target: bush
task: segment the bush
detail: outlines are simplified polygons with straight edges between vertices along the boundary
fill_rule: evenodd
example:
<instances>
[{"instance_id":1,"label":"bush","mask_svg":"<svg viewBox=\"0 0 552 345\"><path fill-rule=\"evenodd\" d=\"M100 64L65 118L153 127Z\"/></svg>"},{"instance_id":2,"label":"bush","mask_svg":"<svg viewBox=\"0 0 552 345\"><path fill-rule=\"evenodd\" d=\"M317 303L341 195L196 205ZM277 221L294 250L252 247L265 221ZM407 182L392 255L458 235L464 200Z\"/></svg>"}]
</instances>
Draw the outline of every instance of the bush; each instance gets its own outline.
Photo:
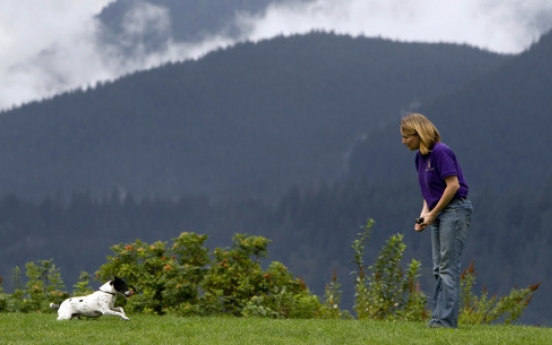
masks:
<instances>
[{"instance_id":1,"label":"bush","mask_svg":"<svg viewBox=\"0 0 552 345\"><path fill-rule=\"evenodd\" d=\"M23 283L21 269L16 266L13 271L13 279L15 287L14 293L10 295L4 293L0 286L0 312L51 312L49 305L52 302L57 302L61 301L70 295L63 291L64 287L59 270L55 265L52 260L40 260L36 262L30 262L26 264L26 271L27 281L25 285Z\"/></svg>"},{"instance_id":2,"label":"bush","mask_svg":"<svg viewBox=\"0 0 552 345\"><path fill-rule=\"evenodd\" d=\"M139 287L140 294L120 303L132 311L148 313L163 314L170 311L181 310L180 304L198 304L199 285L202 281L205 273L205 267L209 262L207 251L203 246L208 236L193 233L183 232L173 242L171 246L167 248L167 242L158 241L152 244L148 244L138 240L130 244L120 244L112 247L113 256L108 256L108 263L101 266L97 273L99 279L108 280L116 275L125 278L128 284Z\"/></svg>"},{"instance_id":3,"label":"bush","mask_svg":"<svg viewBox=\"0 0 552 345\"><path fill-rule=\"evenodd\" d=\"M320 306L317 297L310 294L305 284L299 279L294 277L281 262L272 262L267 270L263 270L260 264L260 259L266 257L268 245L270 241L263 237L238 234L233 237L232 249L214 249L214 263L206 274L204 283L202 286L205 292L203 298L203 308L211 312L247 316L261 316L279 318L300 318L313 317Z\"/></svg>"},{"instance_id":4,"label":"bush","mask_svg":"<svg viewBox=\"0 0 552 345\"><path fill-rule=\"evenodd\" d=\"M278 262L272 262L270 266L262 275L264 282L260 285L261 289L246 301L246 305L242 310L241 315L246 316L261 316L279 318L315 318L321 306L317 297L311 294L302 280L293 277L282 263Z\"/></svg>"},{"instance_id":5,"label":"bush","mask_svg":"<svg viewBox=\"0 0 552 345\"><path fill-rule=\"evenodd\" d=\"M473 295L472 289L476 282L476 277L473 260L469 267L463 271L461 278L461 297L462 307L459 319L460 322L471 324L488 324L500 320L507 324L511 324L520 318L524 310L530 302L534 294L540 285L540 282L525 288L513 288L508 295L500 297L494 295L490 297L485 287L480 296Z\"/></svg>"},{"instance_id":6,"label":"bush","mask_svg":"<svg viewBox=\"0 0 552 345\"><path fill-rule=\"evenodd\" d=\"M358 271L355 286L355 302L354 309L359 319L386 319L419 321L427 318L426 303L426 296L419 290L418 273L421 266L420 261L412 260L405 275L402 269L401 263L406 246L403 241L403 235L397 234L390 237L380 252L374 265L368 267L369 276L365 274L366 267L363 262L364 250L370 236L374 222L371 218L359 234L359 238L353 242L354 258Z\"/></svg>"},{"instance_id":7,"label":"bush","mask_svg":"<svg viewBox=\"0 0 552 345\"><path fill-rule=\"evenodd\" d=\"M8 303L9 295L4 293L3 287L1 285L3 283L3 279L0 275L0 313L1 312L7 311L7 307Z\"/></svg>"},{"instance_id":8,"label":"bush","mask_svg":"<svg viewBox=\"0 0 552 345\"><path fill-rule=\"evenodd\" d=\"M317 317L325 319L348 319L352 317L348 311L344 311L340 309L341 298L342 296L341 285L337 279L337 273L334 269L332 280L326 287L324 297L324 301L318 313Z\"/></svg>"},{"instance_id":9,"label":"bush","mask_svg":"<svg viewBox=\"0 0 552 345\"><path fill-rule=\"evenodd\" d=\"M263 237L237 234L233 237L232 247L228 249L215 248L212 261L203 245L208 236L184 232L170 244L158 241L151 245L138 240L131 244L120 244L111 248L114 253L97 272L98 278L106 280L115 275L124 277L131 286L138 286L142 294L120 302L130 311L159 314L172 313L180 315L201 315L228 314L238 316L262 316L283 318L296 317L314 317L320 308L317 297L310 294L304 283L292 276L284 265L274 261L265 272L260 265L260 260L266 256L269 240Z\"/></svg>"},{"instance_id":10,"label":"bush","mask_svg":"<svg viewBox=\"0 0 552 345\"><path fill-rule=\"evenodd\" d=\"M350 318L350 314L339 307L342 292L335 272L325 291L323 303L311 293L303 281L293 276L281 262L272 262L265 271L261 265L261 259L266 257L269 240L263 237L235 234L231 248L215 248L211 259L204 244L208 236L184 232L170 243L158 241L150 245L137 239L134 243L114 245L111 249L113 253L96 273L96 279L106 281L116 275L124 278L135 291L140 293L128 299L118 296L117 305L122 305L130 311L162 315L168 313L179 315L229 315L249 317L286 318ZM413 259L404 271L401 264L406 247L401 234L392 235L386 242L373 265L367 267L363 260L374 222L371 218L353 242L353 259L356 269L354 309L359 319L404 320L418 321L427 319L426 298L419 288L418 279L421 263ZM17 266L13 273L15 291L12 295L5 294L0 285L0 312L50 312L49 302L59 303L67 298L59 271L52 260L40 260L26 264L27 281L24 285L21 270ZM485 288L479 298L471 292L476 281L473 262L461 275L461 309L460 322L477 324L501 321L507 324L517 321L541 283L521 289L515 288L506 297L489 296ZM90 275L82 271L74 290L74 295L85 295L93 291L89 286Z\"/></svg>"},{"instance_id":11,"label":"bush","mask_svg":"<svg viewBox=\"0 0 552 345\"><path fill-rule=\"evenodd\" d=\"M89 283L90 279L90 274L86 272L82 271L84 272L81 272L77 282L73 287L74 287L73 296L84 296L94 292L94 290L90 287Z\"/></svg>"}]
</instances>

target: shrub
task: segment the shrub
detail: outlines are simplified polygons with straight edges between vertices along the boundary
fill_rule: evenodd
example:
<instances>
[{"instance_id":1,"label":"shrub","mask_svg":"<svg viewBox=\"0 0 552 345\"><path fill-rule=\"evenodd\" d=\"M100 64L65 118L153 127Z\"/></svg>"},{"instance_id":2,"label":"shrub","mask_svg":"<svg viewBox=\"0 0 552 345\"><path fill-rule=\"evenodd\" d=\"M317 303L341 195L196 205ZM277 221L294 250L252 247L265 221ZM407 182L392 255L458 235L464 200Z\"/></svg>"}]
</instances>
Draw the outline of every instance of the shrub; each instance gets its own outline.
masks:
<instances>
[{"instance_id":1,"label":"shrub","mask_svg":"<svg viewBox=\"0 0 552 345\"><path fill-rule=\"evenodd\" d=\"M228 313L233 315L254 316L262 316L280 318L301 318L314 317L320 305L316 296L312 296L303 282L299 279L294 277L281 262L272 262L267 270L263 271L259 260L267 256L267 246L270 241L263 237L238 234L233 237L233 247L227 250L218 248L214 251L214 263L207 273L203 287L205 291L204 298L204 308L219 313Z\"/></svg>"},{"instance_id":2,"label":"shrub","mask_svg":"<svg viewBox=\"0 0 552 345\"><path fill-rule=\"evenodd\" d=\"M3 287L1 285L3 283L3 279L0 275L0 313L1 312L7 311L7 308L9 295L4 293Z\"/></svg>"},{"instance_id":3,"label":"shrub","mask_svg":"<svg viewBox=\"0 0 552 345\"><path fill-rule=\"evenodd\" d=\"M116 275L122 277L132 286L138 286L141 293L125 301L119 301L132 311L160 314L175 310L181 310L180 304L196 304L198 300L199 285L205 273L205 265L209 262L207 251L203 246L208 236L194 233L183 232L173 242L171 246L167 248L167 242L158 241L152 244L148 244L138 240L130 244L120 244L112 247L113 256L108 256L108 263L101 266L97 273L99 279L108 280Z\"/></svg>"},{"instance_id":4,"label":"shrub","mask_svg":"<svg viewBox=\"0 0 552 345\"><path fill-rule=\"evenodd\" d=\"M262 237L248 236L241 234L236 234L233 238L232 248L228 249L215 248L214 253L214 262L206 274L203 286L205 293L204 297L208 308L221 313L227 313L235 315L240 315L242 309L253 296L264 295L269 292L269 283L259 263L260 258L266 257L269 240Z\"/></svg>"},{"instance_id":5,"label":"shrub","mask_svg":"<svg viewBox=\"0 0 552 345\"><path fill-rule=\"evenodd\" d=\"M90 279L90 274L86 272L82 271L84 272L81 272L77 282L73 287L74 287L73 296L82 296L87 295L93 292L94 290L90 287L89 283Z\"/></svg>"},{"instance_id":6,"label":"shrub","mask_svg":"<svg viewBox=\"0 0 552 345\"><path fill-rule=\"evenodd\" d=\"M401 263L406 246L403 242L403 235L397 234L390 237L380 252L374 264L367 268L371 275L366 275L366 267L363 262L364 251L372 230L374 222L371 218L358 234L359 238L354 241L352 247L354 251L354 261L357 267L355 286L355 300L354 309L359 319L423 320L427 317L426 306L426 297L420 290L417 283L418 273L421 266L420 261L412 260L405 275L402 269Z\"/></svg>"},{"instance_id":7,"label":"shrub","mask_svg":"<svg viewBox=\"0 0 552 345\"><path fill-rule=\"evenodd\" d=\"M270 240L260 236L249 236L245 234L234 234L232 247L228 249L216 248L213 253L213 260L209 259L208 250L202 246L208 236L184 232L169 245L166 241L148 244L138 240L130 244L120 244L112 247L113 255L108 257L108 263L102 265L96 275L101 279L106 280L115 275L125 278L130 285L138 286L141 293L125 301L119 301L130 311L159 314L172 313L179 315L200 315L227 314L239 316L261 316L282 318L299 317L315 317L321 306L316 296L311 295L304 283L290 273L284 265L278 262L272 262L266 271L261 268L260 260L267 256L267 248Z\"/></svg>"},{"instance_id":8,"label":"shrub","mask_svg":"<svg viewBox=\"0 0 552 345\"><path fill-rule=\"evenodd\" d=\"M15 287L14 293L10 295L4 294L0 292L0 311L15 312L51 312L49 305L52 302L59 302L68 297L70 295L63 291L64 287L59 269L55 265L52 260L40 260L36 262L30 262L26 264L26 271L27 281L24 286L20 267L15 267L13 271L13 279Z\"/></svg>"},{"instance_id":9,"label":"shrub","mask_svg":"<svg viewBox=\"0 0 552 345\"><path fill-rule=\"evenodd\" d=\"M344 311L340 309L341 298L342 296L341 285L337 278L337 273L334 269L332 280L326 287L324 297L324 301L318 313L317 317L327 319L332 319L351 318L349 311Z\"/></svg>"},{"instance_id":10,"label":"shrub","mask_svg":"<svg viewBox=\"0 0 552 345\"><path fill-rule=\"evenodd\" d=\"M321 306L317 297L311 294L302 280L294 277L282 263L278 262L272 262L269 267L262 275L264 280L259 291L249 298L241 315L246 316L262 316L278 318L315 318Z\"/></svg>"},{"instance_id":11,"label":"shrub","mask_svg":"<svg viewBox=\"0 0 552 345\"><path fill-rule=\"evenodd\" d=\"M203 245L208 236L183 232L171 243L158 241L150 245L137 239L134 243L114 245L111 249L113 253L95 274L98 280L107 281L116 275L124 278L131 287L138 286L141 293L127 300L121 297L116 303L136 312L160 314L169 313L180 315L204 315L223 314L250 317L291 318L349 318L349 312L340 310L341 290L335 271L331 283L326 286L323 303L311 293L303 281L293 276L281 262L272 262L265 271L259 261L267 256L269 240L263 237L235 234L231 248L215 248L212 260ZM414 259L403 271L401 264L406 247L401 234L392 235L382 248L374 264L370 266L364 264L365 249L370 237L374 221L369 219L353 243L353 259L356 269L354 309L358 319L423 320L427 318L426 297L420 290L417 278L422 264ZM49 302L60 302L69 296L63 289L61 276L52 259L26 263L27 281L24 285L21 271L18 266L13 270L14 293L10 295L4 293L0 285L0 312L50 312ZM501 321L507 324L517 321L541 283L520 289L514 287L509 295L489 297L485 288L479 298L471 292L476 281L473 262L461 275L461 309L460 322L477 324ZM82 271L74 290L74 295L85 295L91 292L88 273Z\"/></svg>"},{"instance_id":12,"label":"shrub","mask_svg":"<svg viewBox=\"0 0 552 345\"><path fill-rule=\"evenodd\" d=\"M530 302L534 294L539 287L541 283L534 284L524 288L512 288L509 294L501 297L494 295L490 297L485 287L480 296L473 295L472 289L476 282L476 276L474 266L473 260L469 267L463 271L461 278L461 297L462 307L459 319L460 322L471 324L488 324L501 319L505 324L511 324L520 318L524 310Z\"/></svg>"}]
</instances>

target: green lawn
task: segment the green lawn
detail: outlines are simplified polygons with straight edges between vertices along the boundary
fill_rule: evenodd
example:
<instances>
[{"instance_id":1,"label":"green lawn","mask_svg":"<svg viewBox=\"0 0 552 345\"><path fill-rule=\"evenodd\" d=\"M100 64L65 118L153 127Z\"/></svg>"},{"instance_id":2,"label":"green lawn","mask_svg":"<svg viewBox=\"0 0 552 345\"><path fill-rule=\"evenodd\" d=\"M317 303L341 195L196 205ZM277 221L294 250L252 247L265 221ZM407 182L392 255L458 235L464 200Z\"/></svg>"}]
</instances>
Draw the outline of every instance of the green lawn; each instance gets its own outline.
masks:
<instances>
[{"instance_id":1,"label":"green lawn","mask_svg":"<svg viewBox=\"0 0 552 345\"><path fill-rule=\"evenodd\" d=\"M56 321L56 314L24 314L0 313L0 345L66 344L70 345L89 344L130 344L134 345L171 344L243 345L250 344L279 344L283 345L296 344L367 344L386 345L443 344L522 345L552 344L552 328L516 326L473 326L461 325L457 330L443 329L430 329L423 323L389 322L346 320L280 320L233 318L184 318L169 316L162 317L138 315L129 315L131 321L127 322L114 317L105 316L97 320L86 320Z\"/></svg>"}]
</instances>

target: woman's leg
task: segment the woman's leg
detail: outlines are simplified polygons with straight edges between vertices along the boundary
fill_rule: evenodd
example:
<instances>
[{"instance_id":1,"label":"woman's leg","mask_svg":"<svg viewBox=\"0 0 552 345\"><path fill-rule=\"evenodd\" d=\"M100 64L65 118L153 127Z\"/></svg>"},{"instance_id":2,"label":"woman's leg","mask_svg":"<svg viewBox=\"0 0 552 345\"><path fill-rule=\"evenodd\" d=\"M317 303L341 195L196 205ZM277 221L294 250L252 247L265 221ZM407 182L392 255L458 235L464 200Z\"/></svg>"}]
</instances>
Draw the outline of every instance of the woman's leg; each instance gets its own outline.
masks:
<instances>
[{"instance_id":1,"label":"woman's leg","mask_svg":"<svg viewBox=\"0 0 552 345\"><path fill-rule=\"evenodd\" d=\"M436 284L433 299L433 309L432 318L430 325L450 327L457 327L460 298L460 288L461 258L464 244L471 221L472 206L470 200L464 200L460 201L454 201L439 215L438 219L432 227L432 239L433 271L436 278Z\"/></svg>"}]
</instances>

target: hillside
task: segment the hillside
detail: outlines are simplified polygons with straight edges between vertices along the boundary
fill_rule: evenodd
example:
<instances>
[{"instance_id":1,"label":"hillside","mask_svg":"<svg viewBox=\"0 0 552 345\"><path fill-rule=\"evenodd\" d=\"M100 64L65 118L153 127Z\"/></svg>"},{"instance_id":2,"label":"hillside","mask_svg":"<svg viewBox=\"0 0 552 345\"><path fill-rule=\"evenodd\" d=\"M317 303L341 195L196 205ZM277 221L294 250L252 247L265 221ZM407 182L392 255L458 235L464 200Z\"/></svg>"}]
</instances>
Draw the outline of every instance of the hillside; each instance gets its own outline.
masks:
<instances>
[{"instance_id":1,"label":"hillside","mask_svg":"<svg viewBox=\"0 0 552 345\"><path fill-rule=\"evenodd\" d=\"M552 168L552 160L549 154L548 136L552 123L552 100L549 89L552 84L552 67L549 62L552 57L552 32L549 32L527 51L501 66L499 69L481 75L478 79L464 85L453 93L438 97L432 102L420 106L416 110L428 115L435 123L441 132L444 141L454 148L461 158L475 191L489 188L505 191L527 189L539 191L551 180L548 173ZM387 128L375 134L356 147L351 167L352 174L360 176L367 174L376 177L393 175L398 177L405 176L404 169L412 170L412 155L403 148L397 137L399 122L398 118ZM390 149L386 154L382 154L381 145ZM399 159L389 159L396 150Z\"/></svg>"},{"instance_id":2,"label":"hillside","mask_svg":"<svg viewBox=\"0 0 552 345\"><path fill-rule=\"evenodd\" d=\"M552 168L548 139L552 121L552 101L550 90L552 83L552 31L528 50L503 65L497 70L491 71L449 95L443 96L416 109L432 118L440 130L443 140L455 150L471 188L470 195L474 203L474 215L466 248L465 261L475 260L482 277L491 278L491 283L484 282L486 287L506 290L507 286L514 283L543 281L543 286L551 285L552 267L550 225L552 210L552 178L549 173ZM352 176L368 176L373 181L415 180L414 155L402 146L399 137L399 119L356 146L351 159ZM552 317L547 307L550 303L548 295L539 293L532 303L531 318L540 315L539 323L549 324ZM414 256L423 258L423 251Z\"/></svg>"},{"instance_id":3,"label":"hillside","mask_svg":"<svg viewBox=\"0 0 552 345\"><path fill-rule=\"evenodd\" d=\"M398 126L402 110L419 109L435 120L446 142L458 152L470 185L475 211L463 263L475 260L478 277L477 292L484 287L491 293L507 294L511 287L543 282L522 322L550 326L552 298L545 291L552 282L550 222L552 211L552 182L546 173L550 162L546 140L552 112L547 86L551 84L551 34L546 35L528 51L516 56L502 56L458 45L406 44L382 40L313 33L305 36L283 37L255 44L246 43L210 54L201 60L163 66L88 90L80 90L0 114L0 150L2 185L0 192L0 275L8 286L12 267L34 260L53 258L62 271L67 286L73 284L82 270L92 273L104 262L110 246L123 242L168 240L187 230L209 235L209 247L228 245L230 235L239 232L265 236L271 240L269 260L280 260L320 295L335 269L343 286L345 308L351 307L351 244L360 226L371 216L377 222L366 259L370 263L389 234L401 232L408 247L405 259L422 260L422 288L430 294L433 282L428 234L412 232L412 219L419 213L420 202L411 153L401 145ZM274 201L246 197L274 195ZM68 201L55 191L71 195Z\"/></svg>"},{"instance_id":4,"label":"hillside","mask_svg":"<svg viewBox=\"0 0 552 345\"><path fill-rule=\"evenodd\" d=\"M11 193L24 197L39 198L59 192L66 195L75 191L85 191L98 195L117 189L139 195L177 196L186 193L220 197L278 196L292 185L312 185L323 179L333 180L347 172L349 154L356 141L367 136L412 106L451 92L481 75L495 69L512 58L458 45L401 43L379 39L357 38L320 33L285 38L281 37L258 43L246 43L212 53L200 60L166 65L149 71L137 73L92 89L75 91L41 102L37 102L0 114L0 161L2 161L0 195Z\"/></svg>"}]
</instances>

